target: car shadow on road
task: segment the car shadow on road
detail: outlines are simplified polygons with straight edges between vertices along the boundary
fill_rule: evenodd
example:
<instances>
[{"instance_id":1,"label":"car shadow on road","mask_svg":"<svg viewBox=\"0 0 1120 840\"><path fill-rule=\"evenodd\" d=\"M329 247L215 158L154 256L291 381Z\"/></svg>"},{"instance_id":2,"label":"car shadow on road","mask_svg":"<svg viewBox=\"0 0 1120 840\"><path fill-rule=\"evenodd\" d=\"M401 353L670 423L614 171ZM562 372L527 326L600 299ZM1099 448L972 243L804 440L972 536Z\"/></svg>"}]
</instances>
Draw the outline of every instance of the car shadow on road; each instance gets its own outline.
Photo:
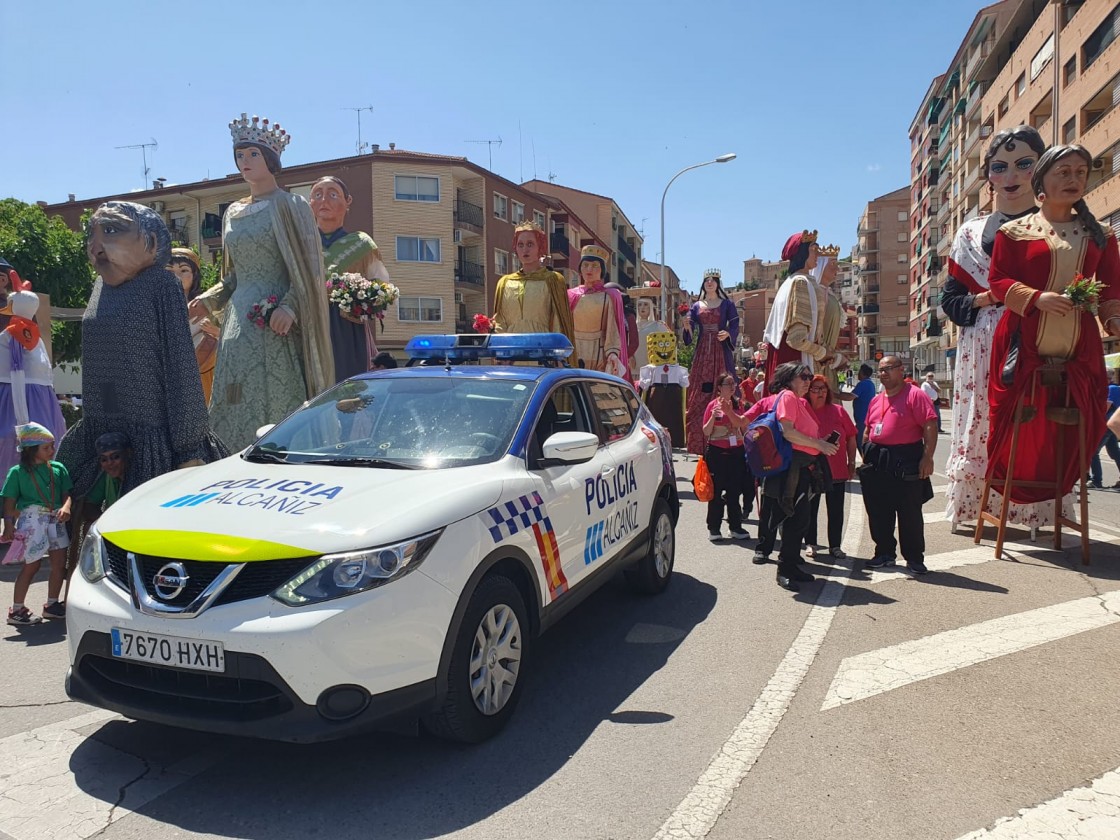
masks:
<instances>
[{"instance_id":1,"label":"car shadow on road","mask_svg":"<svg viewBox=\"0 0 1120 840\"><path fill-rule=\"evenodd\" d=\"M452 745L432 738L377 735L315 745L298 745L198 735L200 748L226 747L229 754L213 768L137 810L139 815L192 832L266 840L320 836L376 836L380 838L431 838L460 830L493 816L549 781L601 726L651 726L674 719L667 711L624 706L628 697L666 664L683 640L710 615L718 597L714 586L678 571L666 593L656 597L636 596L616 585L607 585L536 642L534 668L509 726L492 740L477 746ZM156 744L181 732L154 724L116 722L103 727L91 736L135 755L136 744ZM93 763L82 758L83 744L70 761L77 785L90 795L104 799L106 791ZM109 738L111 726L130 729ZM91 751L101 748L87 741Z\"/></svg>"}]
</instances>

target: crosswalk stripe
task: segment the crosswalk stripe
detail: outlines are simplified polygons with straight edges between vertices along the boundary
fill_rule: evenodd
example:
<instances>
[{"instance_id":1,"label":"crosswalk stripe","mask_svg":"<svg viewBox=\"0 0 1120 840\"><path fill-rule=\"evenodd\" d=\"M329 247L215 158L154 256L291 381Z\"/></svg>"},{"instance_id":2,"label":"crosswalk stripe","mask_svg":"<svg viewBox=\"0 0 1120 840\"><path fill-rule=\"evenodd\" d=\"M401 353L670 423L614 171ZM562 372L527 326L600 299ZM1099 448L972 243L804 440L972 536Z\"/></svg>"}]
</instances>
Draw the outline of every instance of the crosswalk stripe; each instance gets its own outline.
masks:
<instances>
[{"instance_id":1,"label":"crosswalk stripe","mask_svg":"<svg viewBox=\"0 0 1120 840\"><path fill-rule=\"evenodd\" d=\"M1054 799L1031 808L1020 810L1016 816L1004 818L991 827L961 836L958 840L1023 840L1029 838L1120 838L1120 767L1103 775L1092 782L1090 786L1072 789Z\"/></svg>"},{"instance_id":2,"label":"crosswalk stripe","mask_svg":"<svg viewBox=\"0 0 1120 840\"><path fill-rule=\"evenodd\" d=\"M16 840L83 840L203 771L221 759L225 751L199 752L169 766L160 766L97 741L80 732L85 727L121 718L110 711L96 710L0 739L0 756L5 757L0 769L0 832Z\"/></svg>"},{"instance_id":3,"label":"crosswalk stripe","mask_svg":"<svg viewBox=\"0 0 1120 840\"><path fill-rule=\"evenodd\" d=\"M710 832L729 803L735 791L760 756L780 722L805 677L823 642L843 596L848 578L825 583L801 630L773 675L745 717L715 755L696 783L655 834L654 840L699 840ZM848 554L858 554L865 530L865 513L860 496L856 492L847 499L849 511L842 546Z\"/></svg>"},{"instance_id":4,"label":"crosswalk stripe","mask_svg":"<svg viewBox=\"0 0 1120 840\"><path fill-rule=\"evenodd\" d=\"M877 695L913 683L1059 639L1120 622L1120 590L1093 596L1007 616L940 633L847 658L842 661L821 707L822 711Z\"/></svg>"}]
</instances>

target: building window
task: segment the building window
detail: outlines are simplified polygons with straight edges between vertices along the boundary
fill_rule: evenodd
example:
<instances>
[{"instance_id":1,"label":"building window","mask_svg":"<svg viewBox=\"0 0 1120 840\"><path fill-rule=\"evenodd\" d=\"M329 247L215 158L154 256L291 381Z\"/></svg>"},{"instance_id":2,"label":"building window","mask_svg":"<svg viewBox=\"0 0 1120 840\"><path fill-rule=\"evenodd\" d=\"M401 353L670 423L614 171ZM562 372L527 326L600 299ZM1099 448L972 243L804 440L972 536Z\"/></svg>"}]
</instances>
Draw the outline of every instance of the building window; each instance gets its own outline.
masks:
<instances>
[{"instance_id":1,"label":"building window","mask_svg":"<svg viewBox=\"0 0 1120 840\"><path fill-rule=\"evenodd\" d=\"M440 196L439 181L438 177L405 175L394 175L395 187L395 199L404 201L439 202Z\"/></svg>"},{"instance_id":2,"label":"building window","mask_svg":"<svg viewBox=\"0 0 1120 840\"><path fill-rule=\"evenodd\" d=\"M503 220L508 220L508 199L504 196L494 192L493 203L493 210L495 218Z\"/></svg>"},{"instance_id":3,"label":"building window","mask_svg":"<svg viewBox=\"0 0 1120 840\"><path fill-rule=\"evenodd\" d=\"M525 204L515 201L512 204L512 212L511 221L513 224L517 224L524 220L525 216Z\"/></svg>"},{"instance_id":4,"label":"building window","mask_svg":"<svg viewBox=\"0 0 1120 840\"><path fill-rule=\"evenodd\" d=\"M1009 109L1009 95L1006 95L999 103L997 109L998 117L1000 118L1004 117Z\"/></svg>"},{"instance_id":5,"label":"building window","mask_svg":"<svg viewBox=\"0 0 1120 840\"><path fill-rule=\"evenodd\" d=\"M441 255L440 240L436 238L397 236L396 241L396 258L398 262L420 262L437 263L441 262Z\"/></svg>"},{"instance_id":6,"label":"building window","mask_svg":"<svg viewBox=\"0 0 1120 840\"><path fill-rule=\"evenodd\" d=\"M900 285L906 285L909 281L907 275L903 274L899 274L897 277L897 283Z\"/></svg>"},{"instance_id":7,"label":"building window","mask_svg":"<svg viewBox=\"0 0 1120 840\"><path fill-rule=\"evenodd\" d=\"M1015 83L1015 90L1017 99L1025 93L1026 87L1026 78L1025 73L1021 73Z\"/></svg>"},{"instance_id":8,"label":"building window","mask_svg":"<svg viewBox=\"0 0 1120 840\"><path fill-rule=\"evenodd\" d=\"M1072 117L1063 125L1062 132L1062 140L1063 144L1072 144L1076 135L1076 118Z\"/></svg>"},{"instance_id":9,"label":"building window","mask_svg":"<svg viewBox=\"0 0 1120 840\"><path fill-rule=\"evenodd\" d=\"M902 231L897 234L897 241L901 243L902 242L907 242L909 238L907 232Z\"/></svg>"},{"instance_id":10,"label":"building window","mask_svg":"<svg viewBox=\"0 0 1120 840\"><path fill-rule=\"evenodd\" d=\"M1092 65L1115 39L1120 32L1120 6L1111 11L1097 28L1086 40L1082 48L1082 60L1081 65L1083 74Z\"/></svg>"},{"instance_id":11,"label":"building window","mask_svg":"<svg viewBox=\"0 0 1120 840\"><path fill-rule=\"evenodd\" d=\"M442 312L442 299L438 297L402 296L398 298L398 320L404 322L439 322L443 321Z\"/></svg>"},{"instance_id":12,"label":"building window","mask_svg":"<svg viewBox=\"0 0 1120 840\"><path fill-rule=\"evenodd\" d=\"M500 249L495 249L494 254L494 263L496 273L503 276L510 273L510 256L508 252Z\"/></svg>"},{"instance_id":13,"label":"building window","mask_svg":"<svg viewBox=\"0 0 1120 840\"><path fill-rule=\"evenodd\" d=\"M546 226L546 217L544 213L540 211L533 211L534 223L538 225L543 231Z\"/></svg>"},{"instance_id":14,"label":"building window","mask_svg":"<svg viewBox=\"0 0 1120 840\"><path fill-rule=\"evenodd\" d=\"M897 298L897 306L907 306L907 295L899 295Z\"/></svg>"},{"instance_id":15,"label":"building window","mask_svg":"<svg viewBox=\"0 0 1120 840\"><path fill-rule=\"evenodd\" d=\"M907 211L898 211L897 220L901 222L907 221L908 215Z\"/></svg>"},{"instance_id":16,"label":"building window","mask_svg":"<svg viewBox=\"0 0 1120 840\"><path fill-rule=\"evenodd\" d=\"M1066 62L1063 68L1063 87L1067 86L1076 79L1077 73L1077 59L1075 55Z\"/></svg>"},{"instance_id":17,"label":"building window","mask_svg":"<svg viewBox=\"0 0 1120 840\"><path fill-rule=\"evenodd\" d=\"M899 253L897 257L897 262L901 264L905 264L908 260L907 254L903 253Z\"/></svg>"},{"instance_id":18,"label":"building window","mask_svg":"<svg viewBox=\"0 0 1120 840\"><path fill-rule=\"evenodd\" d=\"M897 317L896 322L896 326L908 326L909 320L907 316L902 315Z\"/></svg>"}]
</instances>

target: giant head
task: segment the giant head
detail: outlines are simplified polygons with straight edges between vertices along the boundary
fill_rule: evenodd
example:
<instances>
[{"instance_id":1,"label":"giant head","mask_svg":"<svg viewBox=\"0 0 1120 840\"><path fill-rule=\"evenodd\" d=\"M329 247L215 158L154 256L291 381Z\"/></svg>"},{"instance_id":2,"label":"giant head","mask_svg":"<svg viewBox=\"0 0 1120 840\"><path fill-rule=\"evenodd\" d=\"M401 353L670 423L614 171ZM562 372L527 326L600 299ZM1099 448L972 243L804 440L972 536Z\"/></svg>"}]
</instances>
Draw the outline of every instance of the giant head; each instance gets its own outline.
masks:
<instances>
[{"instance_id":1,"label":"giant head","mask_svg":"<svg viewBox=\"0 0 1120 840\"><path fill-rule=\"evenodd\" d=\"M160 215L150 208L132 202L110 201L100 206L90 218L86 236L87 256L105 284L115 287L134 278L143 270L153 265L166 266L171 257L171 238L167 227Z\"/></svg>"},{"instance_id":2,"label":"giant head","mask_svg":"<svg viewBox=\"0 0 1120 840\"><path fill-rule=\"evenodd\" d=\"M678 363L676 336L671 332L655 332L647 335L647 350L650 364L657 365L674 365Z\"/></svg>"}]
</instances>

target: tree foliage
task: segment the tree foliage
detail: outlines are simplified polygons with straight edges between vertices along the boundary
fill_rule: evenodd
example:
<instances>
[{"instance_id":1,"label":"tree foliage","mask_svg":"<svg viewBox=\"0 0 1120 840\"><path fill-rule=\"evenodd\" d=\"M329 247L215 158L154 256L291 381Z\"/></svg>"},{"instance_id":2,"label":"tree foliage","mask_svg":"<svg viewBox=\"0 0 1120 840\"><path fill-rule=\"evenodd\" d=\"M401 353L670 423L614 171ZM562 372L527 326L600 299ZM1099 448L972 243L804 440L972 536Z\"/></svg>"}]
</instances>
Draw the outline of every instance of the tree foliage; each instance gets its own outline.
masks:
<instances>
[{"instance_id":1,"label":"tree foliage","mask_svg":"<svg viewBox=\"0 0 1120 840\"><path fill-rule=\"evenodd\" d=\"M95 276L86 256L83 237L66 226L61 217L48 218L41 207L10 198L0 200L0 252L16 269L23 279L31 282L33 290L50 296L53 305L64 307L84 307L88 302ZM60 323L52 324L52 345L55 364L80 361L81 352L80 322Z\"/></svg>"}]
</instances>

